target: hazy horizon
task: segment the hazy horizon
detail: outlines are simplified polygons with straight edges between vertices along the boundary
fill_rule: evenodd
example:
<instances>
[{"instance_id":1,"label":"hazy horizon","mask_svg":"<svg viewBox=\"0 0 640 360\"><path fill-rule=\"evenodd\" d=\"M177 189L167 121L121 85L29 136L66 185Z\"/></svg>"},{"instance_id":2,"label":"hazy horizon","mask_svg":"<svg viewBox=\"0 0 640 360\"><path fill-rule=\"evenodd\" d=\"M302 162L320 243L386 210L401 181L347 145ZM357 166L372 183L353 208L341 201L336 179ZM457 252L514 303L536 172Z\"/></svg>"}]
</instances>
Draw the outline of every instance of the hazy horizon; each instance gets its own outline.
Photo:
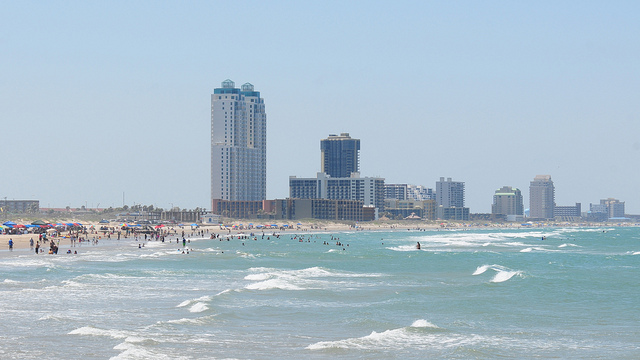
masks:
<instances>
[{"instance_id":1,"label":"hazy horizon","mask_svg":"<svg viewBox=\"0 0 640 360\"><path fill-rule=\"evenodd\" d=\"M361 176L381 176L389 183L409 183L433 188L441 176L466 183L466 204L473 213L490 213L494 191L506 185L522 189L525 207L529 208L529 183L537 175L550 174L556 188L556 205L582 204L582 211L610 196L625 202L627 214L640 214L639 172L636 166L640 159L640 30L638 2L538 2L534 3L484 2L286 2L72 2L54 1L46 2L3 2L0 14L2 74L0 84L0 113L4 162L0 199L40 199L40 207L121 207L124 191L127 205L152 204L157 207L210 208L210 94L226 79L252 83L264 99L267 116L267 199L288 197L288 176L313 177L320 169L320 140L343 131L361 140Z\"/></svg>"}]
</instances>

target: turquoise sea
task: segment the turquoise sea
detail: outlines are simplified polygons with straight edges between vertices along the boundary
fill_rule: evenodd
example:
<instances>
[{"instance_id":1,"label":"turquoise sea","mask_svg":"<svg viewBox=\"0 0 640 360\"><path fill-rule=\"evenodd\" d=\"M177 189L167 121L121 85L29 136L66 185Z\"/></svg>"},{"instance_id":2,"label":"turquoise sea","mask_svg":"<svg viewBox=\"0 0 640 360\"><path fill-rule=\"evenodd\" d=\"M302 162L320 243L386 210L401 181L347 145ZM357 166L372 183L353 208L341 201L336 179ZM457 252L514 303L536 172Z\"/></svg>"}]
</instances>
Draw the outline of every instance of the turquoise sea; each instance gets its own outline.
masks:
<instances>
[{"instance_id":1,"label":"turquoise sea","mask_svg":"<svg viewBox=\"0 0 640 360\"><path fill-rule=\"evenodd\" d=\"M0 255L0 359L352 359L639 359L640 355L640 228L593 228L500 229L423 231L366 231L331 233L280 233L279 237L259 232L256 240L189 238L190 254L182 254L182 244L151 241L139 250L137 240L103 240L99 246L82 245L77 256L64 254L69 247L63 240L59 255L36 255L23 249Z\"/></svg>"}]
</instances>

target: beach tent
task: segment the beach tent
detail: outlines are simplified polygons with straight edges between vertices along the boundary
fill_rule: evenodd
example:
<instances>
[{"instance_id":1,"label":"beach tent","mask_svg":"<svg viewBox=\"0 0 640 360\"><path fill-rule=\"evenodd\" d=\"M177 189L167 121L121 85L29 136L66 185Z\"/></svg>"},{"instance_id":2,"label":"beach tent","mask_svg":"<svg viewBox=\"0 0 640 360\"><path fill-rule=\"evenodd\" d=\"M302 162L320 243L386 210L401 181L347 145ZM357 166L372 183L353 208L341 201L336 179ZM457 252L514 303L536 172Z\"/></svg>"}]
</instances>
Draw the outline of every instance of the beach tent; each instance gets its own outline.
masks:
<instances>
[{"instance_id":1,"label":"beach tent","mask_svg":"<svg viewBox=\"0 0 640 360\"><path fill-rule=\"evenodd\" d=\"M33 222L32 221L31 225L46 225L46 223L42 220L37 220Z\"/></svg>"},{"instance_id":2,"label":"beach tent","mask_svg":"<svg viewBox=\"0 0 640 360\"><path fill-rule=\"evenodd\" d=\"M13 226L17 224L11 221L8 221L2 224L8 226Z\"/></svg>"}]
</instances>

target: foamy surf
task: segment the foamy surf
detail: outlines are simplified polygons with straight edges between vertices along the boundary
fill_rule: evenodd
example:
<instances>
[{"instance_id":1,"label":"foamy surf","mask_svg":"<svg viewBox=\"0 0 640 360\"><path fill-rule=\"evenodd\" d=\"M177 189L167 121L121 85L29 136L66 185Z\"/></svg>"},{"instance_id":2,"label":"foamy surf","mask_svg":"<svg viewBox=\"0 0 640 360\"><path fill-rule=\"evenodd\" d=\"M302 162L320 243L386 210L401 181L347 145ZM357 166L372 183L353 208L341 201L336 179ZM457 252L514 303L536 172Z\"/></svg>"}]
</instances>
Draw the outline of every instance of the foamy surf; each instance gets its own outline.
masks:
<instances>
[{"instance_id":1,"label":"foamy surf","mask_svg":"<svg viewBox=\"0 0 640 360\"><path fill-rule=\"evenodd\" d=\"M510 279L514 276L522 274L521 273L521 271L499 271L493 278L490 282L498 283L506 281Z\"/></svg>"},{"instance_id":2,"label":"foamy surf","mask_svg":"<svg viewBox=\"0 0 640 360\"><path fill-rule=\"evenodd\" d=\"M248 285L244 288L251 290L270 290L274 289L287 290L304 290L304 288L295 285L283 280L279 279L270 279L268 280Z\"/></svg>"},{"instance_id":3,"label":"foamy surf","mask_svg":"<svg viewBox=\"0 0 640 360\"><path fill-rule=\"evenodd\" d=\"M479 275L487 271L491 266L492 265L485 265L481 266L480 265L472 275Z\"/></svg>"},{"instance_id":4,"label":"foamy surf","mask_svg":"<svg viewBox=\"0 0 640 360\"><path fill-rule=\"evenodd\" d=\"M497 272L494 276L490 281L491 282L498 283L506 281L517 275L522 277L522 272L520 271L512 270L500 265L495 264L491 265L484 265L477 267L477 268L472 275L480 275L484 273L490 269Z\"/></svg>"},{"instance_id":5,"label":"foamy surf","mask_svg":"<svg viewBox=\"0 0 640 360\"><path fill-rule=\"evenodd\" d=\"M193 313L197 313L205 311L209 309L209 308L206 303L201 302L197 302L189 308L189 312Z\"/></svg>"},{"instance_id":6,"label":"foamy surf","mask_svg":"<svg viewBox=\"0 0 640 360\"><path fill-rule=\"evenodd\" d=\"M582 247L580 246L575 244L569 243L566 243L559 245L558 248L573 247Z\"/></svg>"},{"instance_id":7,"label":"foamy surf","mask_svg":"<svg viewBox=\"0 0 640 360\"><path fill-rule=\"evenodd\" d=\"M115 330L109 330L101 329L89 326L86 326L73 330L67 334L71 335L75 335L96 336L105 336L110 337L116 339L125 339L133 334L125 331Z\"/></svg>"},{"instance_id":8,"label":"foamy surf","mask_svg":"<svg viewBox=\"0 0 640 360\"><path fill-rule=\"evenodd\" d=\"M343 349L351 349L364 350L380 348L403 348L409 346L413 347L418 346L430 346L429 343L446 343L445 339L439 340L435 340L442 337L441 333L435 334L426 330L430 329L441 330L439 327L422 318L413 322L412 326L388 330L381 332L372 331L369 335L361 337L334 341L323 341L308 345L305 349L314 350L320 350L336 348Z\"/></svg>"},{"instance_id":9,"label":"foamy surf","mask_svg":"<svg viewBox=\"0 0 640 360\"><path fill-rule=\"evenodd\" d=\"M439 327L426 320L422 319L420 319L415 321L414 321L410 327L417 328L434 328L439 329Z\"/></svg>"}]
</instances>

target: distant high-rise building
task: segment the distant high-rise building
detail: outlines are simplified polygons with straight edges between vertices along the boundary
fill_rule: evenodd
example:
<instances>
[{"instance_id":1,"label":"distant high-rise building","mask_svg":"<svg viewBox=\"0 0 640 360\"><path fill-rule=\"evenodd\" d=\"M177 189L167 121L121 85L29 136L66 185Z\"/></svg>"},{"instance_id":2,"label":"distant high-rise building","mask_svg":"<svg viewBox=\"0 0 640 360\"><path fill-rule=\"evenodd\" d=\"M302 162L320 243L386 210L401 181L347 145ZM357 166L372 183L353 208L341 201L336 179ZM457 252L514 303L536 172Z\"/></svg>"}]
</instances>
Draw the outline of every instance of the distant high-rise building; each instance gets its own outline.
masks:
<instances>
[{"instance_id":1,"label":"distant high-rise building","mask_svg":"<svg viewBox=\"0 0 640 360\"><path fill-rule=\"evenodd\" d=\"M211 96L211 200L217 199L235 201L257 201L266 199L266 117L264 101L260 96L260 92L254 90L254 85L247 83L236 89L234 81L225 80L220 88L216 88Z\"/></svg>"},{"instance_id":2,"label":"distant high-rise building","mask_svg":"<svg viewBox=\"0 0 640 360\"><path fill-rule=\"evenodd\" d=\"M331 135L326 139L321 140L321 170L322 172L335 178L346 178L351 176L351 174L359 172L359 160L360 140L351 138L348 133L341 133L340 136L335 135Z\"/></svg>"},{"instance_id":3,"label":"distant high-rise building","mask_svg":"<svg viewBox=\"0 0 640 360\"><path fill-rule=\"evenodd\" d=\"M436 182L436 200L438 206L449 207L464 207L465 195L465 182L456 182L449 178L445 181L445 177L441 177L440 181Z\"/></svg>"},{"instance_id":4,"label":"distant high-rise building","mask_svg":"<svg viewBox=\"0 0 640 360\"><path fill-rule=\"evenodd\" d=\"M523 198L520 190L509 186L504 186L496 191L493 197L492 214L497 215L523 215Z\"/></svg>"},{"instance_id":5,"label":"distant high-rise building","mask_svg":"<svg viewBox=\"0 0 640 360\"><path fill-rule=\"evenodd\" d=\"M555 191L553 182L550 175L537 175L530 183L530 217L533 218L550 219L554 218L555 198Z\"/></svg>"},{"instance_id":6,"label":"distant high-rise building","mask_svg":"<svg viewBox=\"0 0 640 360\"><path fill-rule=\"evenodd\" d=\"M435 194L433 189L421 185L401 184L385 184L385 199L408 200L414 200L418 201L431 200L435 200Z\"/></svg>"},{"instance_id":7,"label":"distant high-rise building","mask_svg":"<svg viewBox=\"0 0 640 360\"><path fill-rule=\"evenodd\" d=\"M621 218L625 217L625 203L613 198L606 199L600 200L600 204L606 206L607 212L609 218Z\"/></svg>"}]
</instances>

